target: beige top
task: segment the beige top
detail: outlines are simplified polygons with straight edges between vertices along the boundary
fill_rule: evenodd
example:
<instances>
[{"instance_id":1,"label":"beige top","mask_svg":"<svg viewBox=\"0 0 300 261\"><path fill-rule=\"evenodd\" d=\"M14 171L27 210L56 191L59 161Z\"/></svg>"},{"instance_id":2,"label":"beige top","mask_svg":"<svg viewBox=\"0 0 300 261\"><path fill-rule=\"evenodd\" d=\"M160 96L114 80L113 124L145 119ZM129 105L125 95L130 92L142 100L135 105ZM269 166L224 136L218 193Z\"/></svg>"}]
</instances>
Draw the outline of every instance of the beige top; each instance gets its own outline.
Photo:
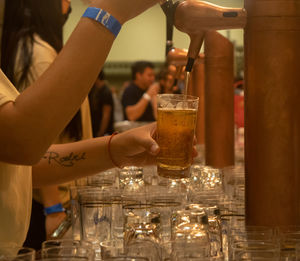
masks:
<instances>
[{"instance_id":1,"label":"beige top","mask_svg":"<svg viewBox=\"0 0 300 261\"><path fill-rule=\"evenodd\" d=\"M29 225L30 219L31 206L32 188L31 167L27 166L14 165L0 162L0 246L16 244L21 247L24 242ZM3 73L0 69L0 106L10 101L14 101L19 94L18 92Z\"/></svg>"},{"instance_id":2,"label":"beige top","mask_svg":"<svg viewBox=\"0 0 300 261\"><path fill-rule=\"evenodd\" d=\"M54 60L56 58L57 54L54 48L51 47L48 43L43 40L36 34L34 36L34 40L32 54L32 63L27 77L28 81L27 85L23 84L20 89L23 90L30 85L37 79L41 76L41 75L50 65ZM22 60L20 52L21 48L20 47L22 43L20 41L18 45L18 50L16 58L16 62L14 70L15 74L15 79L17 79L22 75L20 75L22 71L21 65L17 62Z\"/></svg>"}]
</instances>

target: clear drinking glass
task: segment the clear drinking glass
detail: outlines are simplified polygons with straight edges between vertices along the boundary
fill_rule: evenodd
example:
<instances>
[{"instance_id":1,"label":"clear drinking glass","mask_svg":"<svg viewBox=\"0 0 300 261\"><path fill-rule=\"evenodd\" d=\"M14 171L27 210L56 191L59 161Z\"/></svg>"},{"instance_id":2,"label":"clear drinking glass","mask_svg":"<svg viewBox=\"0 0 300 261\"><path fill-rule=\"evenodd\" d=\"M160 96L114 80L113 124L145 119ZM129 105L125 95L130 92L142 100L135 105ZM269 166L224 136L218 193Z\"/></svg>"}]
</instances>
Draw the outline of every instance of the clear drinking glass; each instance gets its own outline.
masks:
<instances>
[{"instance_id":1,"label":"clear drinking glass","mask_svg":"<svg viewBox=\"0 0 300 261\"><path fill-rule=\"evenodd\" d=\"M243 226L245 227L232 228L230 229L228 237L228 247L229 257L233 259L234 249L233 250L234 246L237 242L251 242L266 243L266 246L270 246L267 244L272 244L275 242L274 237L274 229L270 227L264 226Z\"/></svg>"},{"instance_id":2,"label":"clear drinking glass","mask_svg":"<svg viewBox=\"0 0 300 261\"><path fill-rule=\"evenodd\" d=\"M235 242L238 241L254 241L273 242L274 240L274 232L273 228L264 226L244 226L246 227L232 228L230 229L229 236L229 240L230 244Z\"/></svg>"},{"instance_id":3,"label":"clear drinking glass","mask_svg":"<svg viewBox=\"0 0 300 261\"><path fill-rule=\"evenodd\" d=\"M0 246L0 260L9 261L34 261L35 259L35 255L36 253L34 249L25 247L14 247L16 246L8 247L4 247Z\"/></svg>"},{"instance_id":4,"label":"clear drinking glass","mask_svg":"<svg viewBox=\"0 0 300 261\"><path fill-rule=\"evenodd\" d=\"M148 239L154 242L160 242L160 214L155 212L151 211L151 204L132 204L124 206L124 243L126 247L132 240L139 239Z\"/></svg>"},{"instance_id":5,"label":"clear drinking glass","mask_svg":"<svg viewBox=\"0 0 300 261\"><path fill-rule=\"evenodd\" d=\"M118 257L126 255L124 245L124 240L118 239L116 240L110 240L104 241L100 243L101 251L101 258L104 260L108 258L111 258Z\"/></svg>"},{"instance_id":6,"label":"clear drinking glass","mask_svg":"<svg viewBox=\"0 0 300 261\"><path fill-rule=\"evenodd\" d=\"M111 169L104 171L94 175L90 176L87 177L87 184L91 186L102 187L108 187L117 186L116 171L116 169Z\"/></svg>"},{"instance_id":7,"label":"clear drinking glass","mask_svg":"<svg viewBox=\"0 0 300 261\"><path fill-rule=\"evenodd\" d=\"M101 241L107 240L111 238L112 212L112 207L113 199L111 194L109 190L97 190L80 192L79 199L80 208L82 239L88 241L92 242L93 245L98 245Z\"/></svg>"},{"instance_id":8,"label":"clear drinking glass","mask_svg":"<svg viewBox=\"0 0 300 261\"><path fill-rule=\"evenodd\" d=\"M297 245L299 245L300 243L300 231L294 231L296 232L289 231L291 232L286 232L279 235L280 245L280 254L281 260L288 261L292 261L297 260Z\"/></svg>"},{"instance_id":9,"label":"clear drinking glass","mask_svg":"<svg viewBox=\"0 0 300 261\"><path fill-rule=\"evenodd\" d=\"M297 243L296 246L296 260L299 261L300 261L300 243Z\"/></svg>"},{"instance_id":10,"label":"clear drinking glass","mask_svg":"<svg viewBox=\"0 0 300 261\"><path fill-rule=\"evenodd\" d=\"M207 244L203 244L203 242L198 240L199 239L187 239L183 240L181 239L179 240L175 240L172 244L171 260L201 260L205 258L209 257L209 248Z\"/></svg>"},{"instance_id":11,"label":"clear drinking glass","mask_svg":"<svg viewBox=\"0 0 300 261\"><path fill-rule=\"evenodd\" d=\"M208 217L208 229L210 244L211 254L210 252L211 257L219 257L223 256L222 237L221 218L220 214L220 210L217 205L196 204L190 204L185 208L188 209L202 209L204 210Z\"/></svg>"},{"instance_id":12,"label":"clear drinking glass","mask_svg":"<svg viewBox=\"0 0 300 261\"><path fill-rule=\"evenodd\" d=\"M129 256L136 256L147 257L151 261L160 260L160 249L159 245L161 236L160 227L160 214L155 212L151 211L151 205L147 204L132 204L124 206L124 213L125 218L124 223L124 245L126 248L126 254Z\"/></svg>"},{"instance_id":13,"label":"clear drinking glass","mask_svg":"<svg viewBox=\"0 0 300 261\"><path fill-rule=\"evenodd\" d=\"M105 241L100 243L101 247L101 252L102 260L123 260L122 257L125 260L141 260L153 260L155 261L160 259L152 259L153 249L153 244L149 246L149 245L146 244L148 243L143 241L143 250L147 250L145 251L141 251L142 249L138 247L135 243L132 246L130 243L129 247L125 247L124 242L123 240L108 240L110 241ZM157 258L159 258L158 255Z\"/></svg>"},{"instance_id":14,"label":"clear drinking glass","mask_svg":"<svg viewBox=\"0 0 300 261\"><path fill-rule=\"evenodd\" d=\"M204 191L209 190L213 190L217 191L218 190L223 191L222 173L220 169L218 169L208 166L196 165L192 165L191 170L191 175L190 188L194 190L199 190Z\"/></svg>"},{"instance_id":15,"label":"clear drinking glass","mask_svg":"<svg viewBox=\"0 0 300 261\"><path fill-rule=\"evenodd\" d=\"M88 258L78 257L54 257L52 258L45 258L39 259L37 260L44 261L86 261L90 260Z\"/></svg>"},{"instance_id":16,"label":"clear drinking glass","mask_svg":"<svg viewBox=\"0 0 300 261\"><path fill-rule=\"evenodd\" d=\"M183 254L177 254L179 255L174 255L173 257L169 259L165 259L165 261L169 261L167 260L174 261L222 261L225 259L222 257L195 257L191 256L187 257L181 255Z\"/></svg>"},{"instance_id":17,"label":"clear drinking glass","mask_svg":"<svg viewBox=\"0 0 300 261\"><path fill-rule=\"evenodd\" d=\"M119 186L126 191L138 191L144 188L145 183L144 182L144 178L143 169L142 167L132 166L127 166L119 170Z\"/></svg>"},{"instance_id":18,"label":"clear drinking glass","mask_svg":"<svg viewBox=\"0 0 300 261\"><path fill-rule=\"evenodd\" d=\"M80 193L81 193L85 191L97 190L99 189L91 186L70 186L70 208L71 212L72 232L72 236L73 240L81 240L81 227L80 212L79 197Z\"/></svg>"},{"instance_id":19,"label":"clear drinking glass","mask_svg":"<svg viewBox=\"0 0 300 261\"><path fill-rule=\"evenodd\" d=\"M173 211L180 209L185 201L185 194L167 187L161 186L149 186L147 189L147 203L150 204L150 208L152 212L160 213L160 222L161 242L166 242L171 240L171 216Z\"/></svg>"},{"instance_id":20,"label":"clear drinking glass","mask_svg":"<svg viewBox=\"0 0 300 261\"><path fill-rule=\"evenodd\" d=\"M41 248L43 249L55 247L62 247L67 246L67 247L71 246L80 247L92 248L92 243L87 241L74 240L70 239L55 239L53 240L47 240L43 242L42 243Z\"/></svg>"},{"instance_id":21,"label":"clear drinking glass","mask_svg":"<svg viewBox=\"0 0 300 261\"><path fill-rule=\"evenodd\" d=\"M182 252L186 256L193 256L208 257L210 254L210 244L208 223L208 219L207 215L203 209L199 208L200 209L188 209L175 211L172 215L171 220L171 238L173 242L172 245L172 252L180 254Z\"/></svg>"},{"instance_id":22,"label":"clear drinking glass","mask_svg":"<svg viewBox=\"0 0 300 261\"><path fill-rule=\"evenodd\" d=\"M158 108L157 117L157 141L160 147L160 151L157 158L158 163L157 167L158 175L165 177L176 179L177 178L187 178L190 174L190 168L193 159L192 154L197 115L198 103L199 97L175 94L161 94L157 96L157 104Z\"/></svg>"},{"instance_id":23,"label":"clear drinking glass","mask_svg":"<svg viewBox=\"0 0 300 261\"><path fill-rule=\"evenodd\" d=\"M253 261L251 260L260 261L279 261L280 259L279 252L280 249L279 244L269 242L253 241L243 241L239 242L235 242L232 247L233 253L233 258L229 260L242 261Z\"/></svg>"},{"instance_id":24,"label":"clear drinking glass","mask_svg":"<svg viewBox=\"0 0 300 261\"><path fill-rule=\"evenodd\" d=\"M245 181L245 171L244 166L229 166L222 169L224 186L225 192L228 196L230 199L234 199L242 201L244 201Z\"/></svg>"},{"instance_id":25,"label":"clear drinking glass","mask_svg":"<svg viewBox=\"0 0 300 261\"><path fill-rule=\"evenodd\" d=\"M161 251L159 243L158 243L146 238L137 238L137 239L130 241L130 243L126 246L126 250L127 256L136 257L141 257L146 258L150 261L156 261L161 260Z\"/></svg>"},{"instance_id":26,"label":"clear drinking glass","mask_svg":"<svg viewBox=\"0 0 300 261\"><path fill-rule=\"evenodd\" d=\"M87 261L94 261L95 257L95 251L91 248L82 247L74 246L60 246L58 247L54 247L41 249L41 254L42 258L46 259L47 258L64 258L75 259L79 259Z\"/></svg>"},{"instance_id":27,"label":"clear drinking glass","mask_svg":"<svg viewBox=\"0 0 300 261\"><path fill-rule=\"evenodd\" d=\"M239 215L227 213L222 215L221 214L221 218L222 238L222 247L223 253L225 260L229 260L229 240L230 230L233 228L240 228L240 227L244 228L245 226L245 215Z\"/></svg>"},{"instance_id":28,"label":"clear drinking glass","mask_svg":"<svg viewBox=\"0 0 300 261\"><path fill-rule=\"evenodd\" d=\"M126 256L128 257L110 257L102 260L109 261L148 261L149 259L145 257L132 257Z\"/></svg>"}]
</instances>

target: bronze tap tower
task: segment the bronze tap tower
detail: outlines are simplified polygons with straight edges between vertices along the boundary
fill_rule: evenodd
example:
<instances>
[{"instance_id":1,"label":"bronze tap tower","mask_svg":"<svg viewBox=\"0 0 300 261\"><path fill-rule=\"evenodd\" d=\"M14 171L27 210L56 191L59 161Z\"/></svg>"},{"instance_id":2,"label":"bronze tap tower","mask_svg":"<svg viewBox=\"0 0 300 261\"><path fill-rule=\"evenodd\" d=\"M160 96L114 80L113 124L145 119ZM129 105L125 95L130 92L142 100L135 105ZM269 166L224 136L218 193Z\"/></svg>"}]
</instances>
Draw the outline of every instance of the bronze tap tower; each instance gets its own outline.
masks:
<instances>
[{"instance_id":1,"label":"bronze tap tower","mask_svg":"<svg viewBox=\"0 0 300 261\"><path fill-rule=\"evenodd\" d=\"M248 19L245 31L245 119L245 137L246 197L246 211L248 223L258 225L300 225L300 206L299 202L300 180L300 81L299 73L300 69L300 2L296 0L279 1L275 0L266 1L258 0L246 0L245 4L248 14Z\"/></svg>"},{"instance_id":2,"label":"bronze tap tower","mask_svg":"<svg viewBox=\"0 0 300 261\"><path fill-rule=\"evenodd\" d=\"M245 7L247 11L247 24L245 32L245 152L246 188L246 219L248 224L274 226L300 224L300 206L299 202L300 176L300 81L299 73L300 69L300 1L296 0L245 0ZM244 28L246 17L246 13L242 10L232 11L196 0L187 0L178 4L175 13L174 25L180 30L188 34L191 38L189 57L192 62L200 47L205 31L233 28Z\"/></svg>"},{"instance_id":3,"label":"bronze tap tower","mask_svg":"<svg viewBox=\"0 0 300 261\"><path fill-rule=\"evenodd\" d=\"M206 135L205 138L205 164L217 168L222 168L234 165L234 96L234 90L233 83L234 79L233 58L233 44L226 38L216 31L208 31L205 36L205 43L204 47L205 57L205 131Z\"/></svg>"}]
</instances>

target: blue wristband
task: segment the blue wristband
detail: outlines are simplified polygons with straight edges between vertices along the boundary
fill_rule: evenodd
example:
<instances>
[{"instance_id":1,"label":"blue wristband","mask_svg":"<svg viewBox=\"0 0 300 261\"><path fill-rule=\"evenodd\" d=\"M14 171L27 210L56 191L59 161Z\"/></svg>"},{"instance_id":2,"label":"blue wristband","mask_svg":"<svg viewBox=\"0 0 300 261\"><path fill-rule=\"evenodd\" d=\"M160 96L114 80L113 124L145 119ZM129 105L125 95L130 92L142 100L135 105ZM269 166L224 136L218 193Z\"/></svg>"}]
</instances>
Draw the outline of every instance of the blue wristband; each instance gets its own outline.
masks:
<instances>
[{"instance_id":1,"label":"blue wristband","mask_svg":"<svg viewBox=\"0 0 300 261\"><path fill-rule=\"evenodd\" d=\"M63 204L59 203L57 204L56 204L52 206L44 208L44 213L46 216L53 213L65 212L65 210L62 205Z\"/></svg>"},{"instance_id":2,"label":"blue wristband","mask_svg":"<svg viewBox=\"0 0 300 261\"><path fill-rule=\"evenodd\" d=\"M110 14L102 9L93 7L88 7L83 15L83 17L86 17L94 20L100 23L104 26L116 36L114 37L116 37L121 29L121 25L119 21Z\"/></svg>"}]
</instances>

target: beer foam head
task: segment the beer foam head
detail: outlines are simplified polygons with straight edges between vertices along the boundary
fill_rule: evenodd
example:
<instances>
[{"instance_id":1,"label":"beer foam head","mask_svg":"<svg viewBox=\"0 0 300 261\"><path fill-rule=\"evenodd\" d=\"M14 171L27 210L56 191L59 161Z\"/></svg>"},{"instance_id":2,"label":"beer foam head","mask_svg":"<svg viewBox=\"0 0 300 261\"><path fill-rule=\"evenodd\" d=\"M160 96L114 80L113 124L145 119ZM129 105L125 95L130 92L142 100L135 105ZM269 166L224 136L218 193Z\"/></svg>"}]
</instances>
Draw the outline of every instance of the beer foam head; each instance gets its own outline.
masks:
<instances>
[{"instance_id":1,"label":"beer foam head","mask_svg":"<svg viewBox=\"0 0 300 261\"><path fill-rule=\"evenodd\" d=\"M198 97L180 95L163 94L159 95L157 100L159 109L172 110L190 110L191 108L196 109L197 109L198 105Z\"/></svg>"},{"instance_id":2,"label":"beer foam head","mask_svg":"<svg viewBox=\"0 0 300 261\"><path fill-rule=\"evenodd\" d=\"M164 109L169 110L167 109L179 110L188 109L187 103L183 102L179 102L174 104L175 103L169 102L163 102L165 103L161 103L159 107L161 108L159 109Z\"/></svg>"},{"instance_id":3,"label":"beer foam head","mask_svg":"<svg viewBox=\"0 0 300 261\"><path fill-rule=\"evenodd\" d=\"M163 108L170 109L174 109L175 107L176 106L171 103L169 103Z\"/></svg>"},{"instance_id":4,"label":"beer foam head","mask_svg":"<svg viewBox=\"0 0 300 261\"><path fill-rule=\"evenodd\" d=\"M176 109L179 110L185 109L188 107L185 105L188 105L183 103L185 102L178 102L177 106L176 104Z\"/></svg>"}]
</instances>

